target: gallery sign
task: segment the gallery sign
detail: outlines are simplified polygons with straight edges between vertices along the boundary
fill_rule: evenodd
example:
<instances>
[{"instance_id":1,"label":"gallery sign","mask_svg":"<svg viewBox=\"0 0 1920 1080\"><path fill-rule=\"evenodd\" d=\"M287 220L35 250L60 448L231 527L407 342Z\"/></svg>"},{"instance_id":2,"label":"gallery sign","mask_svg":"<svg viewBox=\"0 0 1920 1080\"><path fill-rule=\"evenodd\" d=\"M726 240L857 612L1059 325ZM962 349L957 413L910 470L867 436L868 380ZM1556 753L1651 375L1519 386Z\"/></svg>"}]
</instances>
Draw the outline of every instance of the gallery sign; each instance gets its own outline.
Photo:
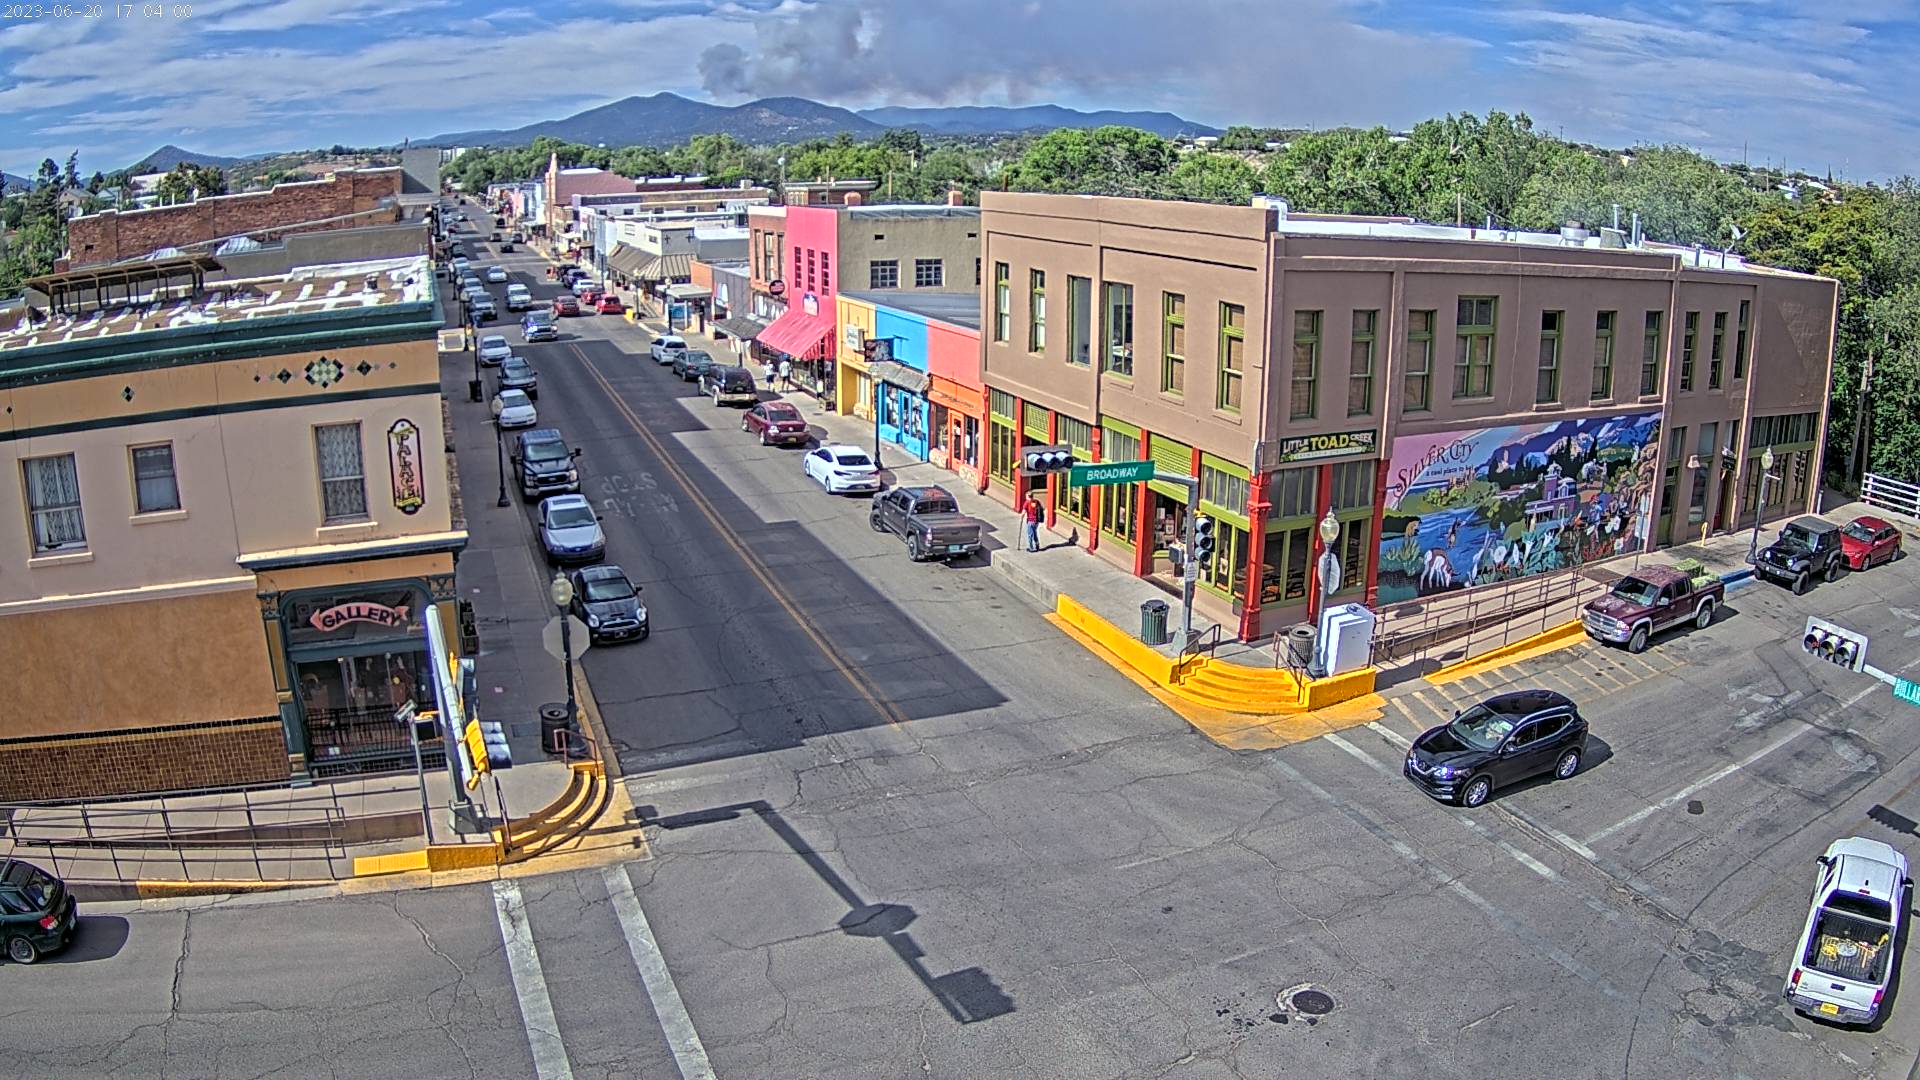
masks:
<instances>
[{"instance_id":1,"label":"gallery sign","mask_svg":"<svg viewBox=\"0 0 1920 1080\"><path fill-rule=\"evenodd\" d=\"M1346 432L1290 436L1279 441L1277 463L1295 463L1355 455L1373 454L1377 446L1377 434L1373 428Z\"/></svg>"},{"instance_id":2,"label":"gallery sign","mask_svg":"<svg viewBox=\"0 0 1920 1080\"><path fill-rule=\"evenodd\" d=\"M391 628L409 626L409 609L406 605L392 606L369 602L348 602L314 612L309 619L312 626L323 632L332 632L350 623L363 622Z\"/></svg>"},{"instance_id":3,"label":"gallery sign","mask_svg":"<svg viewBox=\"0 0 1920 1080\"><path fill-rule=\"evenodd\" d=\"M393 501L395 508L407 515L414 515L426 504L420 430L411 420L399 419L391 426L388 433Z\"/></svg>"}]
</instances>

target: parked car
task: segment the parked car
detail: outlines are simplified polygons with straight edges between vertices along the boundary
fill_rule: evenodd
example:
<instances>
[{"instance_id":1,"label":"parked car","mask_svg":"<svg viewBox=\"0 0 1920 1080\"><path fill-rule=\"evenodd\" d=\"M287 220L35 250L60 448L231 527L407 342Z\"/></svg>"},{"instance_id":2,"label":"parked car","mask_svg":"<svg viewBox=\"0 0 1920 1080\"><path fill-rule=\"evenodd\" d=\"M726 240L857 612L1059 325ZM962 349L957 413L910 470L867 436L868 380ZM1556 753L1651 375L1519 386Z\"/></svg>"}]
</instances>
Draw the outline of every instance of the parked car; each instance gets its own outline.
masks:
<instances>
[{"instance_id":1,"label":"parked car","mask_svg":"<svg viewBox=\"0 0 1920 1080\"><path fill-rule=\"evenodd\" d=\"M552 302L552 313L556 316L580 316L580 308L578 302L573 296L564 293L555 296Z\"/></svg>"},{"instance_id":2,"label":"parked car","mask_svg":"<svg viewBox=\"0 0 1920 1080\"><path fill-rule=\"evenodd\" d=\"M506 305L509 311L524 311L535 307L535 301L529 288L525 285L516 283L508 287L506 291Z\"/></svg>"},{"instance_id":3,"label":"parked car","mask_svg":"<svg viewBox=\"0 0 1920 1080\"><path fill-rule=\"evenodd\" d=\"M539 538L548 561L557 563L596 562L605 556L605 537L600 525L600 518L586 498L578 493L547 497L540 502Z\"/></svg>"},{"instance_id":4,"label":"parked car","mask_svg":"<svg viewBox=\"0 0 1920 1080\"><path fill-rule=\"evenodd\" d=\"M497 334L491 334L480 337L478 347L480 363L490 366L498 365L513 353L506 336Z\"/></svg>"},{"instance_id":5,"label":"parked car","mask_svg":"<svg viewBox=\"0 0 1920 1080\"><path fill-rule=\"evenodd\" d=\"M502 388L522 391L531 399L538 400L538 377L534 367L525 359L516 355L508 358L502 362L499 383Z\"/></svg>"},{"instance_id":6,"label":"parked car","mask_svg":"<svg viewBox=\"0 0 1920 1080\"><path fill-rule=\"evenodd\" d=\"M499 248L500 253L513 253L515 250L515 241L511 238L500 241Z\"/></svg>"},{"instance_id":7,"label":"parked car","mask_svg":"<svg viewBox=\"0 0 1920 1080\"><path fill-rule=\"evenodd\" d=\"M481 321L493 321L498 319L498 310L491 296L482 296L475 299L470 305L476 318Z\"/></svg>"},{"instance_id":8,"label":"parked car","mask_svg":"<svg viewBox=\"0 0 1920 1080\"><path fill-rule=\"evenodd\" d=\"M1819 867L1808 914L1783 995L1795 1010L1831 1022L1865 1025L1876 1021L1898 961L1897 948L1913 885L1904 854L1882 841L1853 837L1834 841L1816 861Z\"/></svg>"},{"instance_id":9,"label":"parked car","mask_svg":"<svg viewBox=\"0 0 1920 1080\"><path fill-rule=\"evenodd\" d=\"M725 404L736 404L751 405L757 403L758 396L752 375L745 367L714 366L710 364L700 382L703 392L712 397L716 407Z\"/></svg>"},{"instance_id":10,"label":"parked car","mask_svg":"<svg viewBox=\"0 0 1920 1080\"><path fill-rule=\"evenodd\" d=\"M904 538L910 560L916 562L932 559L947 561L964 558L979 552L981 545L982 522L960 512L953 495L939 486L914 486L897 488L874 495L870 515L870 525L875 531L892 533Z\"/></svg>"},{"instance_id":11,"label":"parked car","mask_svg":"<svg viewBox=\"0 0 1920 1080\"><path fill-rule=\"evenodd\" d=\"M605 293L598 296L594 303L594 308L598 314L622 314L626 310L619 298L611 293Z\"/></svg>"},{"instance_id":12,"label":"parked car","mask_svg":"<svg viewBox=\"0 0 1920 1080\"><path fill-rule=\"evenodd\" d=\"M1869 516L1856 517L1840 530L1843 556L1850 569L1865 570L1876 564L1893 561L1902 555L1902 537L1898 529L1881 518Z\"/></svg>"},{"instance_id":13,"label":"parked car","mask_svg":"<svg viewBox=\"0 0 1920 1080\"><path fill-rule=\"evenodd\" d=\"M521 328L524 341L531 342L553 341L558 339L558 332L551 314L547 312L534 311L527 314L521 319Z\"/></svg>"},{"instance_id":14,"label":"parked car","mask_svg":"<svg viewBox=\"0 0 1920 1080\"><path fill-rule=\"evenodd\" d=\"M711 355L703 350L687 348L677 353L672 363L672 371L684 381L694 381L700 379L711 369L713 362Z\"/></svg>"},{"instance_id":15,"label":"parked car","mask_svg":"<svg viewBox=\"0 0 1920 1080\"><path fill-rule=\"evenodd\" d=\"M1402 770L1405 776L1428 795L1470 808L1483 804L1495 788L1543 774L1562 780L1576 775L1584 756L1590 728L1571 700L1552 690L1534 689L1497 695L1457 713L1449 723L1431 728L1413 741Z\"/></svg>"},{"instance_id":16,"label":"parked car","mask_svg":"<svg viewBox=\"0 0 1920 1080\"><path fill-rule=\"evenodd\" d=\"M576 493L581 490L577 462L580 452L570 449L557 428L539 428L516 435L510 454L523 498L530 500L556 494Z\"/></svg>"},{"instance_id":17,"label":"parked car","mask_svg":"<svg viewBox=\"0 0 1920 1080\"><path fill-rule=\"evenodd\" d=\"M528 394L522 390L504 388L495 393L494 410L500 428L507 430L532 427L538 423L537 412Z\"/></svg>"},{"instance_id":18,"label":"parked car","mask_svg":"<svg viewBox=\"0 0 1920 1080\"><path fill-rule=\"evenodd\" d=\"M600 287L592 282L590 278L579 276L571 284L571 290L582 305L591 305L600 293Z\"/></svg>"},{"instance_id":19,"label":"parked car","mask_svg":"<svg viewBox=\"0 0 1920 1080\"><path fill-rule=\"evenodd\" d=\"M1702 630L1708 627L1724 599L1725 584L1718 576L1707 571L1655 566L1639 569L1616 581L1608 593L1584 606L1581 618L1587 634L1600 642L1625 645L1630 653L1644 652L1652 635L1689 623Z\"/></svg>"},{"instance_id":20,"label":"parked car","mask_svg":"<svg viewBox=\"0 0 1920 1080\"><path fill-rule=\"evenodd\" d=\"M488 283L506 283L509 279L508 273L504 267L496 265L488 268L485 275ZM495 240L499 239L496 233Z\"/></svg>"},{"instance_id":21,"label":"parked car","mask_svg":"<svg viewBox=\"0 0 1920 1080\"><path fill-rule=\"evenodd\" d=\"M490 231L489 238L491 242L500 242L502 238L501 232L497 229Z\"/></svg>"},{"instance_id":22,"label":"parked car","mask_svg":"<svg viewBox=\"0 0 1920 1080\"><path fill-rule=\"evenodd\" d=\"M465 256L454 256L450 261L449 266L455 277L467 275L471 265L470 260Z\"/></svg>"},{"instance_id":23,"label":"parked car","mask_svg":"<svg viewBox=\"0 0 1920 1080\"><path fill-rule=\"evenodd\" d=\"M649 613L637 595L641 587L632 583L619 566L609 563L577 570L572 574L573 594L571 609L588 627L592 643L623 639L645 640L650 634Z\"/></svg>"},{"instance_id":24,"label":"parked car","mask_svg":"<svg viewBox=\"0 0 1920 1080\"><path fill-rule=\"evenodd\" d=\"M460 283L461 290L468 294L475 294L486 295L484 284L476 273L469 270L461 272Z\"/></svg>"},{"instance_id":25,"label":"parked car","mask_svg":"<svg viewBox=\"0 0 1920 1080\"><path fill-rule=\"evenodd\" d=\"M757 434L761 444L804 445L811 440L810 430L797 408L786 402L775 401L756 404L742 416L742 431Z\"/></svg>"},{"instance_id":26,"label":"parked car","mask_svg":"<svg viewBox=\"0 0 1920 1080\"><path fill-rule=\"evenodd\" d=\"M77 904L60 879L27 862L8 858L0 862L0 937L4 937L7 958L17 964L30 964L47 954L65 947L71 940L77 924Z\"/></svg>"},{"instance_id":27,"label":"parked car","mask_svg":"<svg viewBox=\"0 0 1920 1080\"><path fill-rule=\"evenodd\" d=\"M1831 583L1840 576L1846 564L1838 525L1817 517L1806 516L1795 519L1784 526L1776 540L1760 552L1755 564L1756 574L1762 578L1791 586L1795 594L1805 594L1816 575Z\"/></svg>"},{"instance_id":28,"label":"parked car","mask_svg":"<svg viewBox=\"0 0 1920 1080\"><path fill-rule=\"evenodd\" d=\"M650 355L655 362L664 365L672 364L680 352L687 350L687 344L683 338L673 335L666 335L652 339L650 347Z\"/></svg>"},{"instance_id":29,"label":"parked car","mask_svg":"<svg viewBox=\"0 0 1920 1080\"><path fill-rule=\"evenodd\" d=\"M881 487L877 468L870 457L859 447L846 444L828 444L809 453L803 457L803 474L821 484L829 494L878 491Z\"/></svg>"}]
</instances>

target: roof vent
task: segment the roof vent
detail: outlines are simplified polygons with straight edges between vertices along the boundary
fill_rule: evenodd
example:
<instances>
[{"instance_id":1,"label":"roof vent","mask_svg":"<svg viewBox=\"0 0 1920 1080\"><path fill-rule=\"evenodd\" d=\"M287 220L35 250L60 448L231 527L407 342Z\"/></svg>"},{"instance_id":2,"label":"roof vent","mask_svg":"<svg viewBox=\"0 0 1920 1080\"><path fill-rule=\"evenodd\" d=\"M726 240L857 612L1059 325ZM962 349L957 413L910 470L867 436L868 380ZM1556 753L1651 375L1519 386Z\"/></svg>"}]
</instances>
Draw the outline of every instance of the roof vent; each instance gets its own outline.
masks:
<instances>
[{"instance_id":1,"label":"roof vent","mask_svg":"<svg viewBox=\"0 0 1920 1080\"><path fill-rule=\"evenodd\" d=\"M1617 228L1603 227L1600 231L1600 247L1610 249L1623 249L1627 246L1625 230Z\"/></svg>"},{"instance_id":2,"label":"roof vent","mask_svg":"<svg viewBox=\"0 0 1920 1080\"><path fill-rule=\"evenodd\" d=\"M1568 221L1560 230L1560 234L1563 240L1573 244L1584 244L1593 234L1578 221Z\"/></svg>"}]
</instances>

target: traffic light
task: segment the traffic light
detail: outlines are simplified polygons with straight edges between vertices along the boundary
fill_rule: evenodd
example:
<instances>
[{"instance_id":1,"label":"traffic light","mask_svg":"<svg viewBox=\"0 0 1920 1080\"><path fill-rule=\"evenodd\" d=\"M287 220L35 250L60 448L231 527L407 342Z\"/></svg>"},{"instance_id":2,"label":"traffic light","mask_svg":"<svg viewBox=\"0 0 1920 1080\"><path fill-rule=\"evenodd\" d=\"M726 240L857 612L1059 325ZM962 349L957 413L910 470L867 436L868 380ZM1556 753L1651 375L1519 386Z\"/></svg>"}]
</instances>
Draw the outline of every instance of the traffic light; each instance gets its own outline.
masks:
<instances>
[{"instance_id":1,"label":"traffic light","mask_svg":"<svg viewBox=\"0 0 1920 1080\"><path fill-rule=\"evenodd\" d=\"M1075 463L1071 447L1064 445L1026 447L1022 452L1022 475L1035 476L1066 472Z\"/></svg>"},{"instance_id":2,"label":"traffic light","mask_svg":"<svg viewBox=\"0 0 1920 1080\"><path fill-rule=\"evenodd\" d=\"M1817 617L1809 616L1802 642L1803 650L1818 658L1847 668L1856 672L1864 670L1869 638L1865 636Z\"/></svg>"},{"instance_id":3,"label":"traffic light","mask_svg":"<svg viewBox=\"0 0 1920 1080\"><path fill-rule=\"evenodd\" d=\"M1204 566L1214 554L1216 540L1214 519L1202 514L1196 518L1194 526L1194 545L1193 560Z\"/></svg>"}]
</instances>

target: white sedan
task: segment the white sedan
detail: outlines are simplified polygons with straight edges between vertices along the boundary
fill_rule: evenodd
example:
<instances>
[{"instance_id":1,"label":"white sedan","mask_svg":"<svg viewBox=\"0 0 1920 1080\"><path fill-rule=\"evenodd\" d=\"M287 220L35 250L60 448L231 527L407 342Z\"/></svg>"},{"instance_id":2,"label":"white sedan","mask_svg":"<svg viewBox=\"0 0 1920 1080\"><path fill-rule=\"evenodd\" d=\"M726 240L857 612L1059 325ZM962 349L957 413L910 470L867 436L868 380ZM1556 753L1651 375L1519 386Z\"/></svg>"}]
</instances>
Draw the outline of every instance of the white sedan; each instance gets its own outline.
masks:
<instances>
[{"instance_id":1,"label":"white sedan","mask_svg":"<svg viewBox=\"0 0 1920 1080\"><path fill-rule=\"evenodd\" d=\"M490 366L499 364L514 352L505 335L485 335L480 338L478 346L479 358L482 363Z\"/></svg>"},{"instance_id":2,"label":"white sedan","mask_svg":"<svg viewBox=\"0 0 1920 1080\"><path fill-rule=\"evenodd\" d=\"M684 353L688 347L684 339L675 335L666 335L652 339L650 346L650 354L653 360L662 365L672 364L679 354Z\"/></svg>"},{"instance_id":3,"label":"white sedan","mask_svg":"<svg viewBox=\"0 0 1920 1080\"><path fill-rule=\"evenodd\" d=\"M525 392L517 389L505 389L496 394L493 406L500 428L507 429L534 427L538 421L536 408Z\"/></svg>"},{"instance_id":4,"label":"white sedan","mask_svg":"<svg viewBox=\"0 0 1920 1080\"><path fill-rule=\"evenodd\" d=\"M508 273L504 267L498 266L491 266L486 272L486 280L491 283L506 283L509 279Z\"/></svg>"},{"instance_id":5,"label":"white sedan","mask_svg":"<svg viewBox=\"0 0 1920 1080\"><path fill-rule=\"evenodd\" d=\"M877 468L871 458L859 447L847 444L829 444L804 455L803 466L804 474L821 484L829 494L838 494L848 492L875 492L880 490L881 484Z\"/></svg>"},{"instance_id":6,"label":"white sedan","mask_svg":"<svg viewBox=\"0 0 1920 1080\"><path fill-rule=\"evenodd\" d=\"M1830 1022L1866 1025L1875 1022L1898 963L1896 949L1912 886L1905 855L1882 841L1854 837L1834 841L1821 857L1810 909L1783 994L1795 1010Z\"/></svg>"}]
</instances>

